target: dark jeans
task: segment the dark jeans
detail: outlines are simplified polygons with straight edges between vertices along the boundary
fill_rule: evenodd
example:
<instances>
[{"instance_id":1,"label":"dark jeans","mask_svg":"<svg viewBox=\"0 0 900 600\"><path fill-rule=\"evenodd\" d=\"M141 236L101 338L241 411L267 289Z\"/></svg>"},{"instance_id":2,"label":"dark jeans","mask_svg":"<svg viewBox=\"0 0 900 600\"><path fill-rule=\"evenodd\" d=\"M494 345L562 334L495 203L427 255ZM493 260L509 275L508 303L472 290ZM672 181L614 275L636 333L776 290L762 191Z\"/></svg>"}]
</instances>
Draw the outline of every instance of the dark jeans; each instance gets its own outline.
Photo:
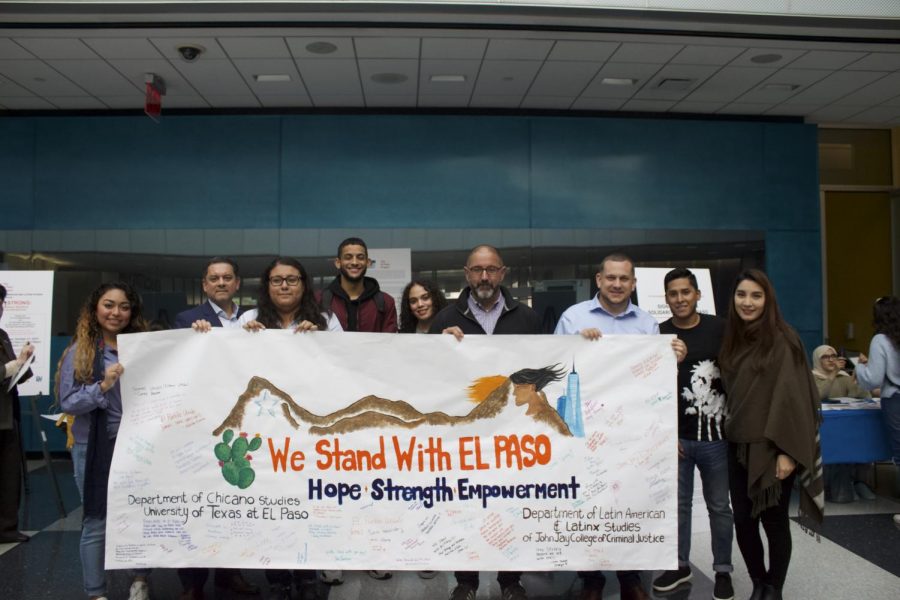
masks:
<instances>
[{"instance_id":1,"label":"dark jeans","mask_svg":"<svg viewBox=\"0 0 900 600\"><path fill-rule=\"evenodd\" d=\"M678 555L679 567L688 567L691 544L692 507L695 465L699 470L702 482L702 490L709 516L714 571L727 573L733 570L731 558L733 534L733 521L731 508L729 504L728 459L728 444L725 440L711 441L700 441L680 439L684 456L678 458Z\"/></svg>"},{"instance_id":2,"label":"dark jeans","mask_svg":"<svg viewBox=\"0 0 900 600\"><path fill-rule=\"evenodd\" d=\"M900 394L895 394L892 396L881 399L881 407L883 419L888 432L892 453L892 458L895 465L900 467Z\"/></svg>"},{"instance_id":3,"label":"dark jeans","mask_svg":"<svg viewBox=\"0 0 900 600\"><path fill-rule=\"evenodd\" d=\"M729 444L729 478L737 542L751 578L761 580L779 589L783 587L791 558L792 546L789 517L789 504L795 473L782 481L781 497L778 504L761 511L756 517L752 516L752 502L748 495L747 470L737 461L735 444ZM760 523L765 531L768 542L769 554L769 567L767 571L765 564L764 550L759 529Z\"/></svg>"},{"instance_id":4,"label":"dark jeans","mask_svg":"<svg viewBox=\"0 0 900 600\"><path fill-rule=\"evenodd\" d=\"M11 429L0 430L0 533L11 535L18 533L19 523L18 519L21 491L21 472L22 468L21 457L21 449L18 432L18 425L14 420Z\"/></svg>"},{"instance_id":5,"label":"dark jeans","mask_svg":"<svg viewBox=\"0 0 900 600\"><path fill-rule=\"evenodd\" d=\"M180 581L185 592L193 590L199 591L203 589L208 578L209 569L205 568L178 568L177 573Z\"/></svg>"},{"instance_id":6,"label":"dark jeans","mask_svg":"<svg viewBox=\"0 0 900 600\"><path fill-rule=\"evenodd\" d=\"M474 589L478 589L479 583L479 572L457 571L455 575L457 583L467 585ZM502 571L498 573L497 579L502 589L519 582L521 576L521 572L504 572Z\"/></svg>"}]
</instances>

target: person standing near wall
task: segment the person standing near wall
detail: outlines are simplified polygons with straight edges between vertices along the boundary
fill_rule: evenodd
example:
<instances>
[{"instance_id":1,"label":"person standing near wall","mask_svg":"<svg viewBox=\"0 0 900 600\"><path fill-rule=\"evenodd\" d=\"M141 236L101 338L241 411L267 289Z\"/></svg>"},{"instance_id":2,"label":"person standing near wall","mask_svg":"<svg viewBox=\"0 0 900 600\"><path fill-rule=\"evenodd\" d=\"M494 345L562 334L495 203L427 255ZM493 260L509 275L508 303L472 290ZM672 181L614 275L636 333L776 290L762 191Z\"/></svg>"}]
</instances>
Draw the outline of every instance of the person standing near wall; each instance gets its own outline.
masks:
<instances>
[{"instance_id":1,"label":"person standing near wall","mask_svg":"<svg viewBox=\"0 0 900 600\"><path fill-rule=\"evenodd\" d=\"M871 342L868 357L861 353L856 370L857 379L862 386L870 390L880 387L881 407L882 413L891 444L893 462L898 469L898 477L900 477L900 297L883 297L877 300L873 308L873 322L876 333ZM893 516L894 523L900 526L900 513Z\"/></svg>"},{"instance_id":2,"label":"person standing near wall","mask_svg":"<svg viewBox=\"0 0 900 600\"><path fill-rule=\"evenodd\" d=\"M238 320L242 311L234 302L234 297L240 288L240 281L238 265L233 259L225 257L213 257L208 261L203 274L202 288L208 299L196 307L182 312L175 317L175 328L194 328L204 332L208 327L235 328L240 327ZM208 576L208 568L180 568L177 572L183 588L182 600L202 600L204 596L204 589ZM259 588L247 582L239 569L219 569L215 570L214 582L216 587L227 589L234 593L251 595L259 593Z\"/></svg>"},{"instance_id":3,"label":"person standing near wall","mask_svg":"<svg viewBox=\"0 0 900 600\"><path fill-rule=\"evenodd\" d=\"M340 274L319 295L321 306L336 315L344 331L397 333L397 317L394 299L380 290L377 280L365 276L369 265L368 248L361 238L351 237L341 242L334 263Z\"/></svg>"},{"instance_id":4,"label":"person standing near wall","mask_svg":"<svg viewBox=\"0 0 900 600\"><path fill-rule=\"evenodd\" d=\"M636 287L634 264L631 258L622 253L614 253L602 258L596 275L597 295L593 298L570 307L562 315L554 333L558 335L580 334L587 339L598 340L604 334L630 334L653 335L659 334L659 325L653 316L631 303L630 298ZM650 598L641 580L641 571L623 570L617 572L621 600L641 600ZM603 571L583 571L578 573L583 582L580 600L601 600L606 580ZM676 337L671 344L679 362L684 359L687 351L683 342Z\"/></svg>"},{"instance_id":5,"label":"person standing near wall","mask_svg":"<svg viewBox=\"0 0 900 600\"><path fill-rule=\"evenodd\" d=\"M791 556L792 544L788 511L794 480L800 480L800 513L821 524L824 514L824 489L821 452L818 435L819 411L818 395L800 338L781 316L774 290L768 278L762 271L750 269L740 273L735 283L720 359L721 369L727 395L725 435L729 443L729 478L737 541L753 584L752 600L781 600ZM759 528L764 527L768 542L769 559L767 568Z\"/></svg>"},{"instance_id":6,"label":"person standing near wall","mask_svg":"<svg viewBox=\"0 0 900 600\"><path fill-rule=\"evenodd\" d=\"M696 309L701 296L695 275L687 268L676 268L667 273L664 280L666 302L673 316L659 325L661 334L673 334L685 342L689 352L678 366L678 569L664 572L652 582L656 592L667 592L690 580L692 576L689 561L691 542L692 506L695 468L699 469L704 497L709 515L715 584L713 594L713 600L732 600L734 593L730 574L732 569L733 516L729 500L727 444L724 437L723 425L725 396L723 390L718 362L726 321L714 315L700 314Z\"/></svg>"},{"instance_id":7,"label":"person standing near wall","mask_svg":"<svg viewBox=\"0 0 900 600\"><path fill-rule=\"evenodd\" d=\"M92 600L106 600L106 579L104 567L107 489L112 456L122 415L121 391L119 381L124 369L118 360L117 334L147 331L147 325L143 318L141 298L128 283L102 283L88 298L79 315L75 335L61 358L58 375L58 397L62 410L89 424L85 462L83 503L84 511L80 548L85 593ZM129 600L149 600L148 570L134 570L135 577L130 589Z\"/></svg>"},{"instance_id":8,"label":"person standing near wall","mask_svg":"<svg viewBox=\"0 0 900 600\"><path fill-rule=\"evenodd\" d=\"M501 285L507 269L497 249L488 245L479 245L470 252L464 270L468 285L456 300L435 316L428 333L453 334L461 343L465 335L530 334L540 334L541 318L529 307L515 300L507 289ZM450 600L475 600L479 583L479 572L457 571L455 575L457 583L451 594ZM497 577L501 590L502 600L527 600L527 593L520 582L521 572L500 571Z\"/></svg>"},{"instance_id":9,"label":"person standing near wall","mask_svg":"<svg viewBox=\"0 0 900 600\"><path fill-rule=\"evenodd\" d=\"M400 314L400 333L427 333L434 318L448 303L443 293L435 282L428 280L414 280L407 284L403 291L402 296Z\"/></svg>"},{"instance_id":10,"label":"person standing near wall","mask_svg":"<svg viewBox=\"0 0 900 600\"><path fill-rule=\"evenodd\" d=\"M7 333L0 327L0 367L3 373L0 383L0 543L13 543L26 542L31 538L19 530L18 514L21 497L21 481L22 453L20 437L20 410L17 384L8 390L11 378L16 375L33 353L34 347L27 341L17 356ZM2 318L7 292L6 288L0 284L0 320ZM32 374L30 368L19 381L20 383L30 378Z\"/></svg>"},{"instance_id":11,"label":"person standing near wall","mask_svg":"<svg viewBox=\"0 0 900 600\"><path fill-rule=\"evenodd\" d=\"M175 328L189 328L196 321L204 320L208 322L214 327L236 327L242 311L234 302L234 297L239 290L241 281L239 275L238 265L233 259L225 257L213 257L207 262L202 281L202 289L207 297L206 301L194 308L178 313L175 319Z\"/></svg>"},{"instance_id":12,"label":"person standing near wall","mask_svg":"<svg viewBox=\"0 0 900 600\"><path fill-rule=\"evenodd\" d=\"M310 286L307 271L298 260L288 257L280 257L273 260L261 275L256 308L243 313L239 320L240 326L251 333L268 329L291 329L296 333L315 331L341 331L341 327L335 315L327 313L320 307ZM312 600L317 597L315 571L307 570L266 569L265 574L269 587L266 600L291 600L292 579L302 600ZM204 330L209 328L199 323L194 329Z\"/></svg>"}]
</instances>

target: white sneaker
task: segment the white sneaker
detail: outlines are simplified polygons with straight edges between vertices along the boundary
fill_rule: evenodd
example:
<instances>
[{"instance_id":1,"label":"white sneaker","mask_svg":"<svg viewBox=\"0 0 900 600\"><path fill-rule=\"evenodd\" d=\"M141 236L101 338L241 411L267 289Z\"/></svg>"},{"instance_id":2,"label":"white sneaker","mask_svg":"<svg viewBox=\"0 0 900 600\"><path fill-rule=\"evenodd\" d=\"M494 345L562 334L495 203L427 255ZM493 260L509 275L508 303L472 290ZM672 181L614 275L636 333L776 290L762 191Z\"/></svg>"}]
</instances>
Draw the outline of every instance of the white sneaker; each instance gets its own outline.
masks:
<instances>
[{"instance_id":1,"label":"white sneaker","mask_svg":"<svg viewBox=\"0 0 900 600\"><path fill-rule=\"evenodd\" d=\"M128 600L150 600L149 589L149 584L145 581L134 581L130 588Z\"/></svg>"},{"instance_id":2,"label":"white sneaker","mask_svg":"<svg viewBox=\"0 0 900 600\"><path fill-rule=\"evenodd\" d=\"M339 585L343 583L343 570L323 570L319 572L319 577L324 584L333 585Z\"/></svg>"}]
</instances>

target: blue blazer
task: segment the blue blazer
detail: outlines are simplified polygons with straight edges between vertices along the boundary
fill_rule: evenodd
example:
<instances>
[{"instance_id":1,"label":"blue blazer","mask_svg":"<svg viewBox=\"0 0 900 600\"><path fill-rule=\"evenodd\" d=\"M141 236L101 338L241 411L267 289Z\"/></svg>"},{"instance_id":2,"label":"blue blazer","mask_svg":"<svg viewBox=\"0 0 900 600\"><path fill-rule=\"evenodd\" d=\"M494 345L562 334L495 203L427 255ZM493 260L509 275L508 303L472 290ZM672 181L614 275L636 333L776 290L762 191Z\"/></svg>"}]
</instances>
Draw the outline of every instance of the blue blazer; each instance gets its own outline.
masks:
<instances>
[{"instance_id":1,"label":"blue blazer","mask_svg":"<svg viewBox=\"0 0 900 600\"><path fill-rule=\"evenodd\" d=\"M220 327L222 326L218 316L212 308L206 299L202 304L196 307L177 314L175 318L174 328L190 328L193 322L201 319L209 321L213 327ZM238 317L244 312L239 306L238 308Z\"/></svg>"}]
</instances>

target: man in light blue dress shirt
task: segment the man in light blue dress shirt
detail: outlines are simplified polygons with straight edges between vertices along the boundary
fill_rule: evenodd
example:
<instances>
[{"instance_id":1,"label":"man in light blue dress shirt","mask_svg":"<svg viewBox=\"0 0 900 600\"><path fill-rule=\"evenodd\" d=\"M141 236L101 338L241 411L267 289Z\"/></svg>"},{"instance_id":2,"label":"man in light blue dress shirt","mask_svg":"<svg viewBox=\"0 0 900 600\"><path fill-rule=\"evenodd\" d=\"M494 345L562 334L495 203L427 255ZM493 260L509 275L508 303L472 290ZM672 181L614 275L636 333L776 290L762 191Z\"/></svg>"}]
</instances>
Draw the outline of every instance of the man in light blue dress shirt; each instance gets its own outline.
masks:
<instances>
[{"instance_id":1,"label":"man in light blue dress shirt","mask_svg":"<svg viewBox=\"0 0 900 600\"><path fill-rule=\"evenodd\" d=\"M659 334L659 326L655 318L631 302L630 298L636 286L636 281L633 262L627 255L615 253L605 257L601 262L596 277L598 294L590 300L573 305L562 314L554 334L579 334L588 339L597 340L604 334L635 334L654 335ZM650 598L640 579L640 571L617 571L621 600L642 600ZM591 572L578 572L584 583L580 600L601 600L606 578L601 571ZM687 349L683 342L675 338L671 344L679 362L684 359Z\"/></svg>"},{"instance_id":2,"label":"man in light blue dress shirt","mask_svg":"<svg viewBox=\"0 0 900 600\"><path fill-rule=\"evenodd\" d=\"M630 299L636 284L633 264L630 258L623 254L613 254L604 258L596 275L598 294L590 300L573 305L562 314L554 333L559 334L574 334L592 330L608 334L659 334L658 323L654 317L632 303ZM600 336L584 335L595 339Z\"/></svg>"}]
</instances>

